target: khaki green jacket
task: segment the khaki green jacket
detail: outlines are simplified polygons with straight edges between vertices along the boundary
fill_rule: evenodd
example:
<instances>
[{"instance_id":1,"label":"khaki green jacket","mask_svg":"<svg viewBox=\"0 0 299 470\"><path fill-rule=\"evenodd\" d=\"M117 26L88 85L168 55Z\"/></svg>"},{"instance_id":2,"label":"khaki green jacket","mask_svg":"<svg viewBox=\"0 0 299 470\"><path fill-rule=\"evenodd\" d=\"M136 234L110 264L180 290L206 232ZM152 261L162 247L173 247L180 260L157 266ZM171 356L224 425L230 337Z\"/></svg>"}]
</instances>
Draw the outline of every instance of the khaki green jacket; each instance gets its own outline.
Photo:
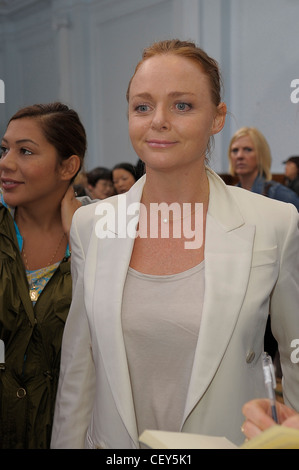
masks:
<instances>
[{"instance_id":1,"label":"khaki green jacket","mask_svg":"<svg viewBox=\"0 0 299 470\"><path fill-rule=\"evenodd\" d=\"M0 203L0 339L4 342L5 352L5 362L0 365L0 448L19 449L25 448L38 449L49 448L51 434L53 414L59 371L62 335L71 300L71 284L70 261L65 258L60 265L42 292L34 308L29 297L29 289L25 272L18 245L13 219L6 208Z\"/></svg>"}]
</instances>

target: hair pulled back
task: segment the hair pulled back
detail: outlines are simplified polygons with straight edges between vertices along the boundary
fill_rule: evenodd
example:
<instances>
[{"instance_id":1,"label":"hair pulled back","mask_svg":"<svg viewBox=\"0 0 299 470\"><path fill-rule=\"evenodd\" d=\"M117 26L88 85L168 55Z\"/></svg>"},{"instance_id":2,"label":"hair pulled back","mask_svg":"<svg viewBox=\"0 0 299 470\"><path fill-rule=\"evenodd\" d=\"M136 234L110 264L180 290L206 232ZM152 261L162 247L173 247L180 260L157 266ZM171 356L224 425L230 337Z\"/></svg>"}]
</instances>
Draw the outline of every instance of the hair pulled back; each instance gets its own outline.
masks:
<instances>
[{"instance_id":1,"label":"hair pulled back","mask_svg":"<svg viewBox=\"0 0 299 470\"><path fill-rule=\"evenodd\" d=\"M136 73L142 64L148 59L157 55L170 54L178 55L189 59L198 64L209 79L213 104L214 103L216 107L221 103L222 81L219 67L217 62L212 58L203 50L197 46L194 42L188 41L182 41L178 39L172 39L170 40L165 40L153 43L153 44L143 50L142 58L137 65L133 75L131 78L128 86L126 96L128 102L129 98L131 83Z\"/></svg>"},{"instance_id":2,"label":"hair pulled back","mask_svg":"<svg viewBox=\"0 0 299 470\"><path fill-rule=\"evenodd\" d=\"M8 124L14 120L25 118L29 118L36 119L39 123L43 133L48 142L55 147L61 161L68 159L71 155L77 155L80 159L80 169L83 165L83 162L87 146L86 132L77 112L60 102L56 102L45 104L37 104L25 107L16 112L10 119Z\"/></svg>"}]
</instances>

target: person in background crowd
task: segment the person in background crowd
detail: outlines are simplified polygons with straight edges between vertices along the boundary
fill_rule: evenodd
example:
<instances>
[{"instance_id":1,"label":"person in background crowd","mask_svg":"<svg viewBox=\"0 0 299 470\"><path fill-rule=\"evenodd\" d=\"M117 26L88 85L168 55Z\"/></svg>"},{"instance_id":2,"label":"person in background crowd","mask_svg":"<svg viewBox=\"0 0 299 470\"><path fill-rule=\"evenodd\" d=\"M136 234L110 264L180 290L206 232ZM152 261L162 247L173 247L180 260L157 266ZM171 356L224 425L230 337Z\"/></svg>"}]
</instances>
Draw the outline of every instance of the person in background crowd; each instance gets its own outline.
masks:
<instances>
[{"instance_id":1,"label":"person in background crowd","mask_svg":"<svg viewBox=\"0 0 299 470\"><path fill-rule=\"evenodd\" d=\"M299 411L299 366L290 362L290 345L293 338L299 337L299 216L295 207L224 183L207 165L213 138L224 126L227 109L221 98L221 79L217 63L192 42L174 39L157 42L145 49L127 88L129 133L133 148L146 167L145 174L127 192L98 203L80 208L74 214L71 232L73 289L73 298L63 339L62 358L51 448L140 449L138 436L146 429L225 436L237 445L245 440L241 431L243 403L266 393L261 361L267 317L271 313L275 335L280 347L284 382L284 400L290 406Z\"/></svg>"},{"instance_id":2,"label":"person in background crowd","mask_svg":"<svg viewBox=\"0 0 299 470\"><path fill-rule=\"evenodd\" d=\"M73 188L76 196L80 197L89 196L90 196L87 189L87 177L86 172L81 169L77 176L76 177L73 182Z\"/></svg>"},{"instance_id":3,"label":"person in background crowd","mask_svg":"<svg viewBox=\"0 0 299 470\"><path fill-rule=\"evenodd\" d=\"M117 194L121 194L127 192L133 185L137 179L137 175L135 166L129 163L119 163L113 167L112 171L113 179L113 183Z\"/></svg>"},{"instance_id":4,"label":"person in background crowd","mask_svg":"<svg viewBox=\"0 0 299 470\"><path fill-rule=\"evenodd\" d=\"M112 171L107 168L103 167L96 167L87 173L87 188L88 192L92 199L105 199L115 194L114 186L112 179Z\"/></svg>"},{"instance_id":5,"label":"person in background crowd","mask_svg":"<svg viewBox=\"0 0 299 470\"><path fill-rule=\"evenodd\" d=\"M238 186L256 193L261 194L274 199L294 204L299 212L299 197L292 191L284 185L272 180L271 170L271 165L272 159L269 145L263 134L257 129L253 127L243 127L235 132L231 139L228 150L229 167L230 175L238 177L239 181Z\"/></svg>"},{"instance_id":6,"label":"person in background crowd","mask_svg":"<svg viewBox=\"0 0 299 470\"><path fill-rule=\"evenodd\" d=\"M0 365L0 449L49 449L56 392L59 373L62 336L71 301L70 245L68 237L73 213L81 204L75 199L72 183L82 165L86 149L86 137L85 130L76 112L61 103L35 104L19 110L10 120L1 142L0 176L1 186L0 221L0 270L0 337L5 349L5 362Z\"/></svg>"},{"instance_id":7,"label":"person in background crowd","mask_svg":"<svg viewBox=\"0 0 299 470\"><path fill-rule=\"evenodd\" d=\"M230 175L238 177L239 181L238 186L248 190L280 201L292 203L299 211L299 197L292 191L285 186L271 179L272 177L270 169L272 160L270 147L264 135L257 129L253 127L243 127L235 132L231 139L228 150L229 167ZM268 319L265 337L265 348L275 362L278 374L281 375L278 356L279 355L277 342L274 337L271 330L271 318Z\"/></svg>"},{"instance_id":8,"label":"person in background crowd","mask_svg":"<svg viewBox=\"0 0 299 470\"><path fill-rule=\"evenodd\" d=\"M144 164L141 159L138 159L138 160L135 166L136 172L136 180L137 180L142 177L145 173L145 168Z\"/></svg>"},{"instance_id":9,"label":"person in background crowd","mask_svg":"<svg viewBox=\"0 0 299 470\"><path fill-rule=\"evenodd\" d=\"M288 188L292 190L299 196L299 156L290 156L287 161L282 162L285 164L285 168L286 184Z\"/></svg>"}]
</instances>

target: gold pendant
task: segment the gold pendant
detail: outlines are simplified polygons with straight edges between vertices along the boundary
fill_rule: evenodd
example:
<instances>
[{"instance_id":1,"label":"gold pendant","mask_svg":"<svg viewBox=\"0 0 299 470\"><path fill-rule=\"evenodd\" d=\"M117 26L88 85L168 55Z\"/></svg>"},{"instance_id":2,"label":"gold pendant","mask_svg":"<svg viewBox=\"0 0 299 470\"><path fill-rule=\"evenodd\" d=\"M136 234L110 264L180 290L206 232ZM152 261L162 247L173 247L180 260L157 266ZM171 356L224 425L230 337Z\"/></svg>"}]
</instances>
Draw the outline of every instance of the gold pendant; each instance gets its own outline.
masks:
<instances>
[{"instance_id":1,"label":"gold pendant","mask_svg":"<svg viewBox=\"0 0 299 470\"><path fill-rule=\"evenodd\" d=\"M33 290L35 289L30 289L30 291L29 292L31 301L37 301L38 297L37 291Z\"/></svg>"}]
</instances>

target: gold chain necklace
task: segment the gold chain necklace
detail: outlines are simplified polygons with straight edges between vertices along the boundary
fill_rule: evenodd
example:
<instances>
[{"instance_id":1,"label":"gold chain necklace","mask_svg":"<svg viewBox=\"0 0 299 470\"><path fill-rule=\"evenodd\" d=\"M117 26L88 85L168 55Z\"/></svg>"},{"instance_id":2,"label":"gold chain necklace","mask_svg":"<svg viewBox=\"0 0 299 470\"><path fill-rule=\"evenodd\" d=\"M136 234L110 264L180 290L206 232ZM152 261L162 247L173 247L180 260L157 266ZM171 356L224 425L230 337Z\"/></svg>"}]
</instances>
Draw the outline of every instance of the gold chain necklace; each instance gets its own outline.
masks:
<instances>
[{"instance_id":1,"label":"gold chain necklace","mask_svg":"<svg viewBox=\"0 0 299 470\"><path fill-rule=\"evenodd\" d=\"M36 301L38 297L38 292L37 294L36 286L33 282L30 286L29 290L29 294L31 301ZM46 266L46 268L51 265L55 257L56 256L65 236L65 233L63 232L62 236L56 249L53 255L50 260ZM26 254L24 248L24 244L23 242L22 253L24 259L26 270L30 271Z\"/></svg>"}]
</instances>

